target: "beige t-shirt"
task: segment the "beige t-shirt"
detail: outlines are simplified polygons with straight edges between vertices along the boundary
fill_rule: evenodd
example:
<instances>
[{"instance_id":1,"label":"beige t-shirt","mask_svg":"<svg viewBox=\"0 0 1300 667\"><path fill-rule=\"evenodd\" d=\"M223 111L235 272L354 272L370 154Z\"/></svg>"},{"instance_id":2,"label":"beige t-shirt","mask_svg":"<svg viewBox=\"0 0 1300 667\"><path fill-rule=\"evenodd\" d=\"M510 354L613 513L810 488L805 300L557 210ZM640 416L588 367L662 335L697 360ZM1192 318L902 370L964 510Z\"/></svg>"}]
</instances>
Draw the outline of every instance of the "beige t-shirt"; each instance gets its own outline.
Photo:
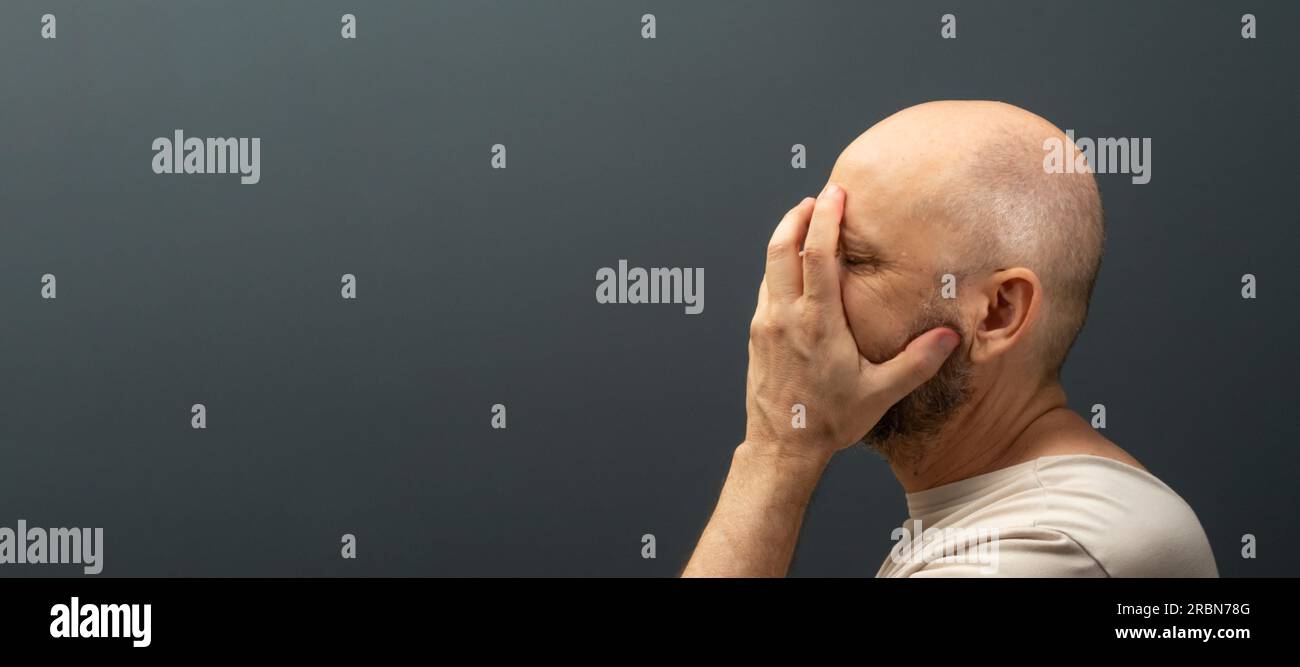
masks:
<instances>
[{"instance_id":1,"label":"beige t-shirt","mask_svg":"<svg viewBox=\"0 0 1300 667\"><path fill-rule=\"evenodd\" d=\"M1203 529L1191 507L1169 487L1149 473L1112 459L1087 455L1047 456L961 481L906 495L910 519L893 532L894 544L877 577L1218 577L1216 564Z\"/></svg>"}]
</instances>

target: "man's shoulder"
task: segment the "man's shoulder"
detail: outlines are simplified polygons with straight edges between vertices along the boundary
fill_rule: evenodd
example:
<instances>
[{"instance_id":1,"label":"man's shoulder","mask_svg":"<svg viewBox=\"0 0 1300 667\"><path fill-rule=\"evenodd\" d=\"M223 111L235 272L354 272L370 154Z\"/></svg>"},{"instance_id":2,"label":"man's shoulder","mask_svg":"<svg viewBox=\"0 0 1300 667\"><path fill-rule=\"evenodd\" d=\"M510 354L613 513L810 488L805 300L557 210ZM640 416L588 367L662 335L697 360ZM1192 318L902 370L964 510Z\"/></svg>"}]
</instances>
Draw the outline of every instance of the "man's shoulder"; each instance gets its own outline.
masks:
<instances>
[{"instance_id":1,"label":"man's shoulder","mask_svg":"<svg viewBox=\"0 0 1300 667\"><path fill-rule=\"evenodd\" d=\"M1216 577L1217 569L1205 532L1191 507L1170 487L1148 471L1111 458L1080 454L1043 456L1016 467L960 511L949 515L934 527L953 534L941 534L942 550L921 551L924 557L899 560L893 552L877 576L901 576L1108 577ZM974 542L982 550L976 561L936 557L961 552L962 545ZM901 555L916 556L916 550Z\"/></svg>"},{"instance_id":2,"label":"man's shoulder","mask_svg":"<svg viewBox=\"0 0 1300 667\"><path fill-rule=\"evenodd\" d=\"M1197 576L1218 576L1213 556L1203 528L1194 511L1179 494L1152 473L1120 460L1092 455L1046 456L1037 460L1033 474L1042 495L1034 526L1067 535L1111 577Z\"/></svg>"}]
</instances>

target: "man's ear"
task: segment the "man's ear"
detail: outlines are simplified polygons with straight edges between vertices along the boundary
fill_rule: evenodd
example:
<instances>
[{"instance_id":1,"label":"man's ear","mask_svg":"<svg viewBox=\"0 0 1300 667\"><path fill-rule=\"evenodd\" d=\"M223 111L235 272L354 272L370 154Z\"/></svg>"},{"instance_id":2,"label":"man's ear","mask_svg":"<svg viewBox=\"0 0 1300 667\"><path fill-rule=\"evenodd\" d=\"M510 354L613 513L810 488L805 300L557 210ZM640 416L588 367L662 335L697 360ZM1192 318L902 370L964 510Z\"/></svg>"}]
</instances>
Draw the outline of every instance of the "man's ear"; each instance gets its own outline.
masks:
<instances>
[{"instance_id":1,"label":"man's ear","mask_svg":"<svg viewBox=\"0 0 1300 667\"><path fill-rule=\"evenodd\" d=\"M1023 342L1031 326L1039 318L1043 299L1043 288L1036 274L1027 268L1017 267L994 272L981 289L979 296L979 309L971 343L970 359L977 364L996 359Z\"/></svg>"}]
</instances>

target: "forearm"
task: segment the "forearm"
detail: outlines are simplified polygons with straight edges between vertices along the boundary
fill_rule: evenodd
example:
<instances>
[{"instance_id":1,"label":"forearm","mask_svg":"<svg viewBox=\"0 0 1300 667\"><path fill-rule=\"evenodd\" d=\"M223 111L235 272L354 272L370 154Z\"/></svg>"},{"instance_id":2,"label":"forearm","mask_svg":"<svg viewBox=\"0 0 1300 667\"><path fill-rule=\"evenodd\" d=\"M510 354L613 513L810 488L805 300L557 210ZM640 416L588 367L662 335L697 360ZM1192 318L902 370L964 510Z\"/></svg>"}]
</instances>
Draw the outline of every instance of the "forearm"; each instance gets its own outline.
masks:
<instances>
[{"instance_id":1,"label":"forearm","mask_svg":"<svg viewBox=\"0 0 1300 667\"><path fill-rule=\"evenodd\" d=\"M735 451L730 469L716 508L682 576L687 577L784 577L791 561L806 508L829 458L821 456L785 456L769 453L749 443L743 443Z\"/></svg>"}]
</instances>

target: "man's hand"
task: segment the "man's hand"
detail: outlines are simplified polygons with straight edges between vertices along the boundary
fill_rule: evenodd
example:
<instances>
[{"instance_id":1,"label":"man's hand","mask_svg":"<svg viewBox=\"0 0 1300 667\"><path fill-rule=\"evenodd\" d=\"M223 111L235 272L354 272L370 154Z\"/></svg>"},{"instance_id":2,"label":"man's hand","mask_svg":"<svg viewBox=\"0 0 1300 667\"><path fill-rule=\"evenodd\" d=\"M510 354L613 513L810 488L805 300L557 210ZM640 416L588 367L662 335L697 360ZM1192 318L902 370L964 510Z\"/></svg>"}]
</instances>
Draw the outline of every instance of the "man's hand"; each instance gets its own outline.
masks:
<instances>
[{"instance_id":1,"label":"man's hand","mask_svg":"<svg viewBox=\"0 0 1300 667\"><path fill-rule=\"evenodd\" d=\"M768 248L766 271L750 333L750 356L747 387L747 444L775 455L823 459L857 441L875 425L888 408L933 376L959 341L955 331L939 327L917 338L893 360L876 365L861 356L843 310L838 249L845 197L844 190L831 183L816 201L809 197L787 213L774 232ZM792 428L792 408L797 404L806 408L807 429Z\"/></svg>"},{"instance_id":2,"label":"man's hand","mask_svg":"<svg viewBox=\"0 0 1300 667\"><path fill-rule=\"evenodd\" d=\"M956 333L943 327L917 337L895 359L875 365L860 355L842 307L838 245L846 193L831 183L816 200L807 198L785 215L769 243L765 278L760 288L758 306L751 327L746 440L737 449L718 504L682 576L783 576L788 568L807 503L831 455L867 434L889 407L934 375L959 341ZM794 428L794 405L805 406L806 428Z\"/></svg>"}]
</instances>

